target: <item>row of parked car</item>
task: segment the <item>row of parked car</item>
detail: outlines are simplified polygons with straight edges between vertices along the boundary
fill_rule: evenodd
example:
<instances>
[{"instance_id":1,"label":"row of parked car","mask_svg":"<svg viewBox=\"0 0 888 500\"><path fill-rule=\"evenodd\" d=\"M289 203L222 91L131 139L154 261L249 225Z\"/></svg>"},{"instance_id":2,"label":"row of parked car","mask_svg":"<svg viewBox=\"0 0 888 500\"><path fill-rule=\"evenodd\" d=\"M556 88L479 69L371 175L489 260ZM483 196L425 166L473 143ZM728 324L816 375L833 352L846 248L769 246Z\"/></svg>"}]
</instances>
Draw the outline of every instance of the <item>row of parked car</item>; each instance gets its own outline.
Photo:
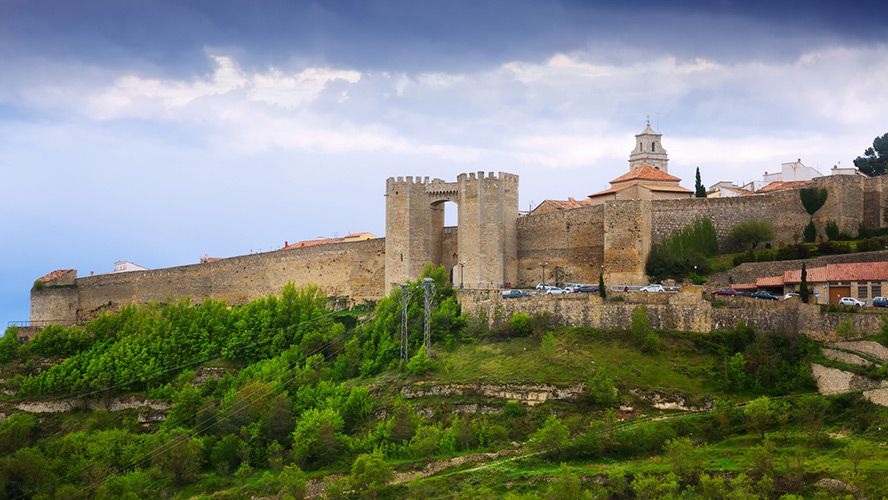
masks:
<instances>
[{"instance_id":1,"label":"row of parked car","mask_svg":"<svg viewBox=\"0 0 888 500\"><path fill-rule=\"evenodd\" d=\"M600 290L598 285L582 284L572 284L562 288L546 283L540 283L536 285L536 290L545 295L557 295L573 293L596 293ZM502 293L503 298L518 298L534 295L530 292L514 289L512 290L507 290ZM666 292L666 289L661 284L652 284L639 288L638 291L643 292ZM624 291L629 291L628 285Z\"/></svg>"},{"instance_id":2,"label":"row of parked car","mask_svg":"<svg viewBox=\"0 0 888 500\"><path fill-rule=\"evenodd\" d=\"M784 300L799 296L799 293L791 292L782 296L778 296L766 291L761 291L751 292L740 291L730 288L724 288L710 292L712 296L748 296L754 298L768 300ZM858 300L852 297L841 297L838 304L844 306L850 306L859 307L868 305L868 302ZM877 307L884 307L888 308L888 298L884 297L875 297L870 305Z\"/></svg>"}]
</instances>

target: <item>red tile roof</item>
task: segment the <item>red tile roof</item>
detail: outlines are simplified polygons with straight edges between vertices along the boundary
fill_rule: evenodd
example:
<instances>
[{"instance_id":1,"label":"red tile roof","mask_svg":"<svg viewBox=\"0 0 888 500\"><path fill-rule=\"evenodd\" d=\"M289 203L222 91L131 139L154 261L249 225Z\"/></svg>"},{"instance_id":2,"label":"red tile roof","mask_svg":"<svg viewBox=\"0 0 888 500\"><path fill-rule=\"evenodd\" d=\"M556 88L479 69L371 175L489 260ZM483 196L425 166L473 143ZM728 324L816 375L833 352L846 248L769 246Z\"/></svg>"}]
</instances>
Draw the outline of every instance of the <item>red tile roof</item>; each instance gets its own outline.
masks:
<instances>
[{"instance_id":1,"label":"red tile roof","mask_svg":"<svg viewBox=\"0 0 888 500\"><path fill-rule=\"evenodd\" d=\"M591 205L591 200L587 198L580 200L576 200L570 196L567 200L545 200L539 205L548 204L555 208L561 210L567 210L580 207L585 206Z\"/></svg>"},{"instance_id":2,"label":"red tile roof","mask_svg":"<svg viewBox=\"0 0 888 500\"><path fill-rule=\"evenodd\" d=\"M654 185L640 184L641 186L646 188L652 191L671 192L690 193L694 192L681 186L672 186Z\"/></svg>"},{"instance_id":3,"label":"red tile roof","mask_svg":"<svg viewBox=\"0 0 888 500\"><path fill-rule=\"evenodd\" d=\"M775 287L784 285L784 276L775 276L773 277L768 277L760 278L756 279L756 287Z\"/></svg>"},{"instance_id":4,"label":"red tile roof","mask_svg":"<svg viewBox=\"0 0 888 500\"><path fill-rule=\"evenodd\" d=\"M609 182L612 184L624 182L632 180L671 181L678 182L682 180L665 172L645 164Z\"/></svg>"},{"instance_id":5,"label":"red tile roof","mask_svg":"<svg viewBox=\"0 0 888 500\"><path fill-rule=\"evenodd\" d=\"M602 191L593 194L589 196L590 199L594 197L615 193L633 186L629 185L625 185L623 186L615 187Z\"/></svg>"},{"instance_id":6,"label":"red tile roof","mask_svg":"<svg viewBox=\"0 0 888 500\"><path fill-rule=\"evenodd\" d=\"M45 284L49 282L59 278L75 270L73 269L68 269L64 270L56 270L38 279Z\"/></svg>"},{"instance_id":7,"label":"red tile roof","mask_svg":"<svg viewBox=\"0 0 888 500\"><path fill-rule=\"evenodd\" d=\"M812 181L776 181L770 183L762 188L755 192L761 193L777 191L795 188L804 186L810 183Z\"/></svg>"}]
</instances>

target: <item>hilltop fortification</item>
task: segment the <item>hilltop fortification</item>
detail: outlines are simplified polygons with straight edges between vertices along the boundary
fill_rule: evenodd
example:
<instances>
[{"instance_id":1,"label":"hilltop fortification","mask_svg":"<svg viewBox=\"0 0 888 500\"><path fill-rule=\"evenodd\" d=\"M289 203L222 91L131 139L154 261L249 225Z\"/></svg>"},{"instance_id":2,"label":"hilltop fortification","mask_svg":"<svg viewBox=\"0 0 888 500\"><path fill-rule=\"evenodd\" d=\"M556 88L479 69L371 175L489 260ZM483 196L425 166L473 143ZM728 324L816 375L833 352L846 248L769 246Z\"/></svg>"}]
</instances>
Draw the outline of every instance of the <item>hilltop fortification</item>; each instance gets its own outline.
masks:
<instances>
[{"instance_id":1,"label":"hilltop fortification","mask_svg":"<svg viewBox=\"0 0 888 500\"><path fill-rule=\"evenodd\" d=\"M519 176L508 173L463 173L453 182L425 177L391 177L386 180L386 238L292 248L164 269L116 273L77 278L74 270L56 271L46 276L47 282L31 291L31 323L53 322L66 324L88 320L106 311L117 311L121 306L188 296L197 302L208 296L235 305L278 292L289 281L300 287L314 282L329 296L355 301L382 298L396 283L418 278L427 263L445 267L454 286L471 289L531 286L541 281L597 282L601 273L609 284L644 284L644 268L651 245L704 216L712 222L723 246L732 227L753 218L771 221L781 242L797 242L809 219L796 188L724 198L689 198L672 185L649 184L665 176L668 159L660 137L649 128L636 137L636 149L630 154L630 173L647 172L593 197L591 205L518 217ZM871 228L881 227L888 195L888 180L843 175L814 178L807 186L827 189L829 198L813 219L819 234L824 234L827 221L835 221L842 231L855 235L860 223ZM458 226L444 227L444 205L449 202L457 204ZM669 175L669 182L681 180Z\"/></svg>"}]
</instances>

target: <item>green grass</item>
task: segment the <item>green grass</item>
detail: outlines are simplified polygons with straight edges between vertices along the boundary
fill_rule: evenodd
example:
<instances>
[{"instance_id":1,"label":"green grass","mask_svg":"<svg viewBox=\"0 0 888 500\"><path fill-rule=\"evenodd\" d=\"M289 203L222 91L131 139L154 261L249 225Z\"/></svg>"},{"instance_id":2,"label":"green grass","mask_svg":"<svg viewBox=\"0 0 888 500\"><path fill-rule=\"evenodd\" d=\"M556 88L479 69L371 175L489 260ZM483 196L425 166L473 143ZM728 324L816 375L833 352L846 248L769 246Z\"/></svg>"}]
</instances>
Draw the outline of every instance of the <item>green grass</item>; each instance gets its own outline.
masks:
<instances>
[{"instance_id":1,"label":"green grass","mask_svg":"<svg viewBox=\"0 0 888 500\"><path fill-rule=\"evenodd\" d=\"M499 342L462 345L452 352L440 352L439 367L434 380L439 383L506 382L543 383L566 385L580 382L595 370L605 369L619 387L643 387L647 389L696 394L713 391L707 384L708 367L714 362L713 357L696 349L689 340L664 335L661 353L654 355L642 353L630 340L627 332L609 332L579 328L561 328L556 330L556 351L549 361L543 353L539 340L528 337Z\"/></svg>"}]
</instances>

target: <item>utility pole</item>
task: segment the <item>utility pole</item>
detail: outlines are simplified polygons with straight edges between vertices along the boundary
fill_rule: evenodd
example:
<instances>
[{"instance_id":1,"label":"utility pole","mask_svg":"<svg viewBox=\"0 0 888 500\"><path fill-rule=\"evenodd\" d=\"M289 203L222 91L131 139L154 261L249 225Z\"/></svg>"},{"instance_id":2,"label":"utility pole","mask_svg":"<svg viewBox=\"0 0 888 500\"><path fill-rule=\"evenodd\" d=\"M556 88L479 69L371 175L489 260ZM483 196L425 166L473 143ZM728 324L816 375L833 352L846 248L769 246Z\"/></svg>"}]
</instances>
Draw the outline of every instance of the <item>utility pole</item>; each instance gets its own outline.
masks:
<instances>
[{"instance_id":1,"label":"utility pole","mask_svg":"<svg viewBox=\"0 0 888 500\"><path fill-rule=\"evenodd\" d=\"M432 293L434 289L434 280L430 278L425 278L423 281L425 304L425 313L424 336L427 357L431 358L431 352L430 345L431 347L430 332L430 318L433 295Z\"/></svg>"},{"instance_id":2,"label":"utility pole","mask_svg":"<svg viewBox=\"0 0 888 500\"><path fill-rule=\"evenodd\" d=\"M407 326L407 315L408 293L408 283L401 283L402 295L402 311L401 334L401 359L404 364L408 364L408 347L407 343L408 339Z\"/></svg>"}]
</instances>

